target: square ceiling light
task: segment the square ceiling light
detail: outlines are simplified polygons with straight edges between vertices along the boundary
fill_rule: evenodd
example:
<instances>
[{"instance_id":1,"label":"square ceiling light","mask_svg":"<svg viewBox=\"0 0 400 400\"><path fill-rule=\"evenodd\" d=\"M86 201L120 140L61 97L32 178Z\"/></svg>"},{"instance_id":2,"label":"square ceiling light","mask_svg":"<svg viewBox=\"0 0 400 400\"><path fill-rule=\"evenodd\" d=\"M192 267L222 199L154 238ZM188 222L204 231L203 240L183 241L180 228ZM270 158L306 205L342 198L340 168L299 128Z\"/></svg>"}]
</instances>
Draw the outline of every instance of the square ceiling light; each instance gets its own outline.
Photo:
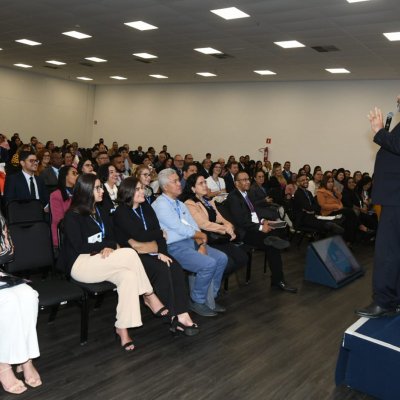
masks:
<instances>
[{"instance_id":1,"label":"square ceiling light","mask_svg":"<svg viewBox=\"0 0 400 400\"><path fill-rule=\"evenodd\" d=\"M25 64L21 63L18 63L13 65L19 67L24 68L32 68L32 66L30 65Z\"/></svg>"},{"instance_id":2,"label":"square ceiling light","mask_svg":"<svg viewBox=\"0 0 400 400\"><path fill-rule=\"evenodd\" d=\"M260 75L276 75L276 73L272 71L268 70L255 70L254 72Z\"/></svg>"},{"instance_id":3,"label":"square ceiling light","mask_svg":"<svg viewBox=\"0 0 400 400\"><path fill-rule=\"evenodd\" d=\"M251 17L250 16L242 11L235 7L229 7L227 8L223 8L221 9L209 10L213 13L227 20L243 18Z\"/></svg>"},{"instance_id":4,"label":"square ceiling light","mask_svg":"<svg viewBox=\"0 0 400 400\"><path fill-rule=\"evenodd\" d=\"M120 80L127 80L127 79L126 77L118 76L110 76L111 79Z\"/></svg>"},{"instance_id":5,"label":"square ceiling light","mask_svg":"<svg viewBox=\"0 0 400 400\"><path fill-rule=\"evenodd\" d=\"M152 74L148 76L159 79L165 79L169 77L163 75L157 74Z\"/></svg>"},{"instance_id":6,"label":"square ceiling light","mask_svg":"<svg viewBox=\"0 0 400 400\"><path fill-rule=\"evenodd\" d=\"M82 76L80 77L76 77L76 79L87 81L91 81L94 79L87 77Z\"/></svg>"},{"instance_id":7,"label":"square ceiling light","mask_svg":"<svg viewBox=\"0 0 400 400\"><path fill-rule=\"evenodd\" d=\"M290 40L292 41L287 41L273 42L277 45L281 47L286 49L289 48L296 48L305 47L305 45L295 40Z\"/></svg>"},{"instance_id":8,"label":"square ceiling light","mask_svg":"<svg viewBox=\"0 0 400 400\"><path fill-rule=\"evenodd\" d=\"M195 48L194 50L201 53L208 55L217 54L222 54L222 52L213 48L209 47L204 47L206 48Z\"/></svg>"},{"instance_id":9,"label":"square ceiling light","mask_svg":"<svg viewBox=\"0 0 400 400\"><path fill-rule=\"evenodd\" d=\"M87 57L84 59L91 61L99 63L102 62L107 62L107 60L105 59L100 58L96 57Z\"/></svg>"},{"instance_id":10,"label":"square ceiling light","mask_svg":"<svg viewBox=\"0 0 400 400\"><path fill-rule=\"evenodd\" d=\"M25 44L31 46L37 46L42 44L42 43L34 41L27 39L20 39L15 41L22 44Z\"/></svg>"},{"instance_id":11,"label":"square ceiling light","mask_svg":"<svg viewBox=\"0 0 400 400\"><path fill-rule=\"evenodd\" d=\"M151 59L158 58L157 56L147 53L134 53L133 55L140 58L147 59Z\"/></svg>"},{"instance_id":12,"label":"square ceiling light","mask_svg":"<svg viewBox=\"0 0 400 400\"><path fill-rule=\"evenodd\" d=\"M388 40L393 41L399 41L400 39L400 32L393 32L389 33L383 33L383 34Z\"/></svg>"},{"instance_id":13,"label":"square ceiling light","mask_svg":"<svg viewBox=\"0 0 400 400\"><path fill-rule=\"evenodd\" d=\"M124 23L126 25L141 31L157 29L159 28L155 26L147 23L143 21L136 21L132 22Z\"/></svg>"},{"instance_id":14,"label":"square ceiling light","mask_svg":"<svg viewBox=\"0 0 400 400\"><path fill-rule=\"evenodd\" d=\"M199 72L195 74L205 77L215 77L218 75L208 72Z\"/></svg>"},{"instance_id":15,"label":"square ceiling light","mask_svg":"<svg viewBox=\"0 0 400 400\"><path fill-rule=\"evenodd\" d=\"M69 32L64 32L61 34L78 39L80 39L91 38L92 36L76 31L67 31Z\"/></svg>"},{"instance_id":16,"label":"square ceiling light","mask_svg":"<svg viewBox=\"0 0 400 400\"><path fill-rule=\"evenodd\" d=\"M64 62L59 61L55 60L49 60L45 62L47 63L59 66L62 65L66 65L66 63Z\"/></svg>"},{"instance_id":17,"label":"square ceiling light","mask_svg":"<svg viewBox=\"0 0 400 400\"><path fill-rule=\"evenodd\" d=\"M350 73L350 71L344 68L329 68L325 69L325 70L333 74L337 74Z\"/></svg>"}]
</instances>

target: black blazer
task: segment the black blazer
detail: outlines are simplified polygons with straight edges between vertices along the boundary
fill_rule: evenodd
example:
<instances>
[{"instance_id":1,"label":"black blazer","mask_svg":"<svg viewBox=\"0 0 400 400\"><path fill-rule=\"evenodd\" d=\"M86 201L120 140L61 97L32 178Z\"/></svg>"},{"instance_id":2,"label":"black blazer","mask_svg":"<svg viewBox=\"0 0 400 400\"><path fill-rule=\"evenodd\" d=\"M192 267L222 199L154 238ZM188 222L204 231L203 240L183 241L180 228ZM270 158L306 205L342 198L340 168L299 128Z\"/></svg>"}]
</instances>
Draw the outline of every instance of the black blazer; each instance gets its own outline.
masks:
<instances>
[{"instance_id":1,"label":"black blazer","mask_svg":"<svg viewBox=\"0 0 400 400\"><path fill-rule=\"evenodd\" d=\"M252 222L251 211L239 190L235 189L234 191L230 192L226 200L229 211L232 218L232 222L234 225L238 233L241 240L243 239L247 231L259 231L260 225L256 223Z\"/></svg>"},{"instance_id":2,"label":"black blazer","mask_svg":"<svg viewBox=\"0 0 400 400\"><path fill-rule=\"evenodd\" d=\"M393 129L390 133L384 129L379 130L374 137L374 142L381 147L376 156L374 171L374 183L372 191L372 200L374 204L400 207L400 122Z\"/></svg>"},{"instance_id":3,"label":"black blazer","mask_svg":"<svg viewBox=\"0 0 400 400\"><path fill-rule=\"evenodd\" d=\"M309 190L305 190L298 188L295 193L293 199L293 211L295 220L295 224L298 226L302 225L302 220L304 215L310 215L304 212L304 210L314 212L317 216L320 212L320 207L312 194Z\"/></svg>"},{"instance_id":4,"label":"black blazer","mask_svg":"<svg viewBox=\"0 0 400 400\"><path fill-rule=\"evenodd\" d=\"M266 201L267 193L267 191L262 189L258 184L253 184L250 188L249 192L248 193L249 196L251 201L255 207L267 207L268 205Z\"/></svg>"},{"instance_id":5,"label":"black blazer","mask_svg":"<svg viewBox=\"0 0 400 400\"><path fill-rule=\"evenodd\" d=\"M101 203L99 203L99 207L101 207L105 213L110 214L111 214L111 211L115 209L115 206L106 188L104 186L103 198Z\"/></svg>"},{"instance_id":6,"label":"black blazer","mask_svg":"<svg viewBox=\"0 0 400 400\"><path fill-rule=\"evenodd\" d=\"M73 265L79 255L84 254L97 253L106 247L116 249L117 244L114 238L114 234L112 224L109 216L99 206L98 209L105 228L105 236L102 242L88 243L88 238L102 231L90 216L81 215L72 210L68 210L64 218L64 240L60 251L60 255L57 261L57 268L63 270L69 276Z\"/></svg>"},{"instance_id":7,"label":"black blazer","mask_svg":"<svg viewBox=\"0 0 400 400\"><path fill-rule=\"evenodd\" d=\"M349 190L348 188L344 188L342 194L342 202L344 207L349 208L353 208L353 206L355 206L359 208L363 207L363 203L361 198L358 193L354 190Z\"/></svg>"},{"instance_id":8,"label":"black blazer","mask_svg":"<svg viewBox=\"0 0 400 400\"><path fill-rule=\"evenodd\" d=\"M51 166L49 166L43 170L40 175L41 179L43 179L44 182L47 188L50 193L56 189L58 184L58 179L56 174Z\"/></svg>"},{"instance_id":9,"label":"black blazer","mask_svg":"<svg viewBox=\"0 0 400 400\"><path fill-rule=\"evenodd\" d=\"M13 174L6 177L4 194L5 202L6 204L13 200L28 200L32 198L31 196L30 189L22 171L18 171L20 172ZM39 194L39 199L45 207L49 202L49 195L45 185L43 181L40 177L34 176L37 186Z\"/></svg>"},{"instance_id":10,"label":"black blazer","mask_svg":"<svg viewBox=\"0 0 400 400\"><path fill-rule=\"evenodd\" d=\"M144 218L146 222L147 230L146 230L142 221L131 208L125 205L119 205L114 213L113 218L117 242L123 247L130 247L127 240L133 239L139 242L145 242L156 241L158 246L158 250L160 253L167 254L167 247L166 242L163 236L163 232L160 227L157 217L152 207L146 201L141 204ZM140 211L138 208L137 211L140 217L141 215Z\"/></svg>"},{"instance_id":11,"label":"black blazer","mask_svg":"<svg viewBox=\"0 0 400 400\"><path fill-rule=\"evenodd\" d=\"M235 185L234 180L230 172L228 171L226 175L223 178L225 182L226 190L229 193L235 190Z\"/></svg>"}]
</instances>

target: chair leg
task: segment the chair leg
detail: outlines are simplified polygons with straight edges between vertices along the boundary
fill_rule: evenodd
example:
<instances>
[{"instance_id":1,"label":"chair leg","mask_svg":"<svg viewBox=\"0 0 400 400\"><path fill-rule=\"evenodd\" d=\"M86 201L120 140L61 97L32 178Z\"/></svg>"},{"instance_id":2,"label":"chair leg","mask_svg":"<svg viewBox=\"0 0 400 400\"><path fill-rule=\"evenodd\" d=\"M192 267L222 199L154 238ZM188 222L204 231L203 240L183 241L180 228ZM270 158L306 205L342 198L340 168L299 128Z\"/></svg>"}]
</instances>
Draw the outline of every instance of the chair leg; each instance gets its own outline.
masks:
<instances>
[{"instance_id":1,"label":"chair leg","mask_svg":"<svg viewBox=\"0 0 400 400\"><path fill-rule=\"evenodd\" d=\"M251 275L251 268L253 252L251 249L248 253L248 261L246 271L246 283L247 285L250 281Z\"/></svg>"},{"instance_id":2,"label":"chair leg","mask_svg":"<svg viewBox=\"0 0 400 400\"><path fill-rule=\"evenodd\" d=\"M56 306L52 306L51 309L48 320L48 323L53 323L56 317L59 307L59 305L54 305Z\"/></svg>"},{"instance_id":3,"label":"chair leg","mask_svg":"<svg viewBox=\"0 0 400 400\"><path fill-rule=\"evenodd\" d=\"M87 343L88 339L88 323L89 315L88 298L86 293L85 292L82 298L80 306L81 306L81 324L80 343L81 345L85 345Z\"/></svg>"}]
</instances>

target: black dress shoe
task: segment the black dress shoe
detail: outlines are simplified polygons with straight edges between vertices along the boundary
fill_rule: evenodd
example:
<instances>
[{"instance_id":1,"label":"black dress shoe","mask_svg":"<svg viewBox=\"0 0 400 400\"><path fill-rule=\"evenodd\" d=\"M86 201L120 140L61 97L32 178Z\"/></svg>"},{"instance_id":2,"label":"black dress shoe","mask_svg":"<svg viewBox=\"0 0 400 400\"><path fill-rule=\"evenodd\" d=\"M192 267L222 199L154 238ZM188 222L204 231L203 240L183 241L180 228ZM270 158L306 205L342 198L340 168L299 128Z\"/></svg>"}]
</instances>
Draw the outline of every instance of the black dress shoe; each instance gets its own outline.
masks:
<instances>
[{"instance_id":1,"label":"black dress shoe","mask_svg":"<svg viewBox=\"0 0 400 400\"><path fill-rule=\"evenodd\" d=\"M281 290L284 291L291 293L297 293L297 288L288 286L284 281L281 281L277 283L272 283L271 286L272 288L276 288Z\"/></svg>"},{"instance_id":2,"label":"black dress shoe","mask_svg":"<svg viewBox=\"0 0 400 400\"><path fill-rule=\"evenodd\" d=\"M380 306L374 302L371 303L371 304L364 308L355 311L356 314L362 317L371 318L377 318L384 317L393 316L400 313L400 309L399 307L395 308L384 308Z\"/></svg>"}]
</instances>

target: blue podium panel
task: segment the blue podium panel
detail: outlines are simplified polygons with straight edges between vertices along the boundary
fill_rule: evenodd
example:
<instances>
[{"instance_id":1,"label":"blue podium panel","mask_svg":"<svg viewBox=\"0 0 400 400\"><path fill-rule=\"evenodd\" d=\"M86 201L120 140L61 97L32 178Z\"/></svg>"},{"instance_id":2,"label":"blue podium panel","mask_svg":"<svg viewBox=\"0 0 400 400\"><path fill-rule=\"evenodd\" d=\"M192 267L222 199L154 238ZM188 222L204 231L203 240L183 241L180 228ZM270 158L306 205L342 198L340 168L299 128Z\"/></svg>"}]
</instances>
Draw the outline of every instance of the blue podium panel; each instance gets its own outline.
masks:
<instances>
[{"instance_id":1,"label":"blue podium panel","mask_svg":"<svg viewBox=\"0 0 400 400\"><path fill-rule=\"evenodd\" d=\"M336 371L336 385L345 384L350 387L383 400L400 400L400 316L397 317L373 319L361 318L346 330L344 336L342 345L340 351Z\"/></svg>"},{"instance_id":2,"label":"blue podium panel","mask_svg":"<svg viewBox=\"0 0 400 400\"><path fill-rule=\"evenodd\" d=\"M335 236L312 243L308 246L307 251L305 273L305 280L336 288L341 287L364 274L364 270L359 264L340 236Z\"/></svg>"}]
</instances>

